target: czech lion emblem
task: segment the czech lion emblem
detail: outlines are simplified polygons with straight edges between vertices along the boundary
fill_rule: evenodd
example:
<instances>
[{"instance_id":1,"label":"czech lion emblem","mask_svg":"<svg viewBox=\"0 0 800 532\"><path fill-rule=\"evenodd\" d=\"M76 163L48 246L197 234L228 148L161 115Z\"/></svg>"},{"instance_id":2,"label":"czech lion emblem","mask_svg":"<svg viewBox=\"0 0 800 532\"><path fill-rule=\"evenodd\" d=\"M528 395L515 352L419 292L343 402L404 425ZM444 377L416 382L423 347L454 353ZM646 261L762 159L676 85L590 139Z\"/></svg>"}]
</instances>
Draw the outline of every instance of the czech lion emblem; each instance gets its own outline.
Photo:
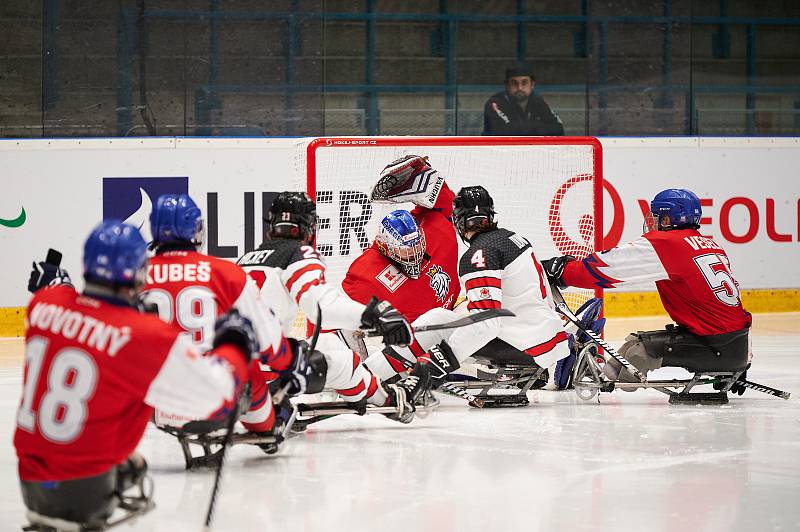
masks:
<instances>
[{"instance_id":1,"label":"czech lion emblem","mask_svg":"<svg viewBox=\"0 0 800 532\"><path fill-rule=\"evenodd\" d=\"M428 269L427 274L430 278L430 286L434 291L436 295L437 301L443 302L447 296L450 287L451 279L449 275L445 272L441 266L437 265L433 265Z\"/></svg>"}]
</instances>

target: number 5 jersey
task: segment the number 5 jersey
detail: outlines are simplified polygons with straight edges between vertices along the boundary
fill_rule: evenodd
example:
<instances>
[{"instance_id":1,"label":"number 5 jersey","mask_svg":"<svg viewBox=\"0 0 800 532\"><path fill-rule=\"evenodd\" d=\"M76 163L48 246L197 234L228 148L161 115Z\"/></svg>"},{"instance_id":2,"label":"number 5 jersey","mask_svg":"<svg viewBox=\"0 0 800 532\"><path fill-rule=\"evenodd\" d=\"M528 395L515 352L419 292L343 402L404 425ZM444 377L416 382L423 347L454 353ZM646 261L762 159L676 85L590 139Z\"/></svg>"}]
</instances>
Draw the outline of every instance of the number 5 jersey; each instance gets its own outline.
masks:
<instances>
[{"instance_id":1,"label":"number 5 jersey","mask_svg":"<svg viewBox=\"0 0 800 532\"><path fill-rule=\"evenodd\" d=\"M703 236L693 228L667 231L651 231L628 243L603 252L593 254L580 261L569 261L561 277L567 285L588 288L617 288L633 282L654 281L666 311L674 321L696 335L705 336L733 332L749 326L751 322L750 314L742 307L738 282L734 279L726 252L712 239Z\"/></svg>"}]
</instances>

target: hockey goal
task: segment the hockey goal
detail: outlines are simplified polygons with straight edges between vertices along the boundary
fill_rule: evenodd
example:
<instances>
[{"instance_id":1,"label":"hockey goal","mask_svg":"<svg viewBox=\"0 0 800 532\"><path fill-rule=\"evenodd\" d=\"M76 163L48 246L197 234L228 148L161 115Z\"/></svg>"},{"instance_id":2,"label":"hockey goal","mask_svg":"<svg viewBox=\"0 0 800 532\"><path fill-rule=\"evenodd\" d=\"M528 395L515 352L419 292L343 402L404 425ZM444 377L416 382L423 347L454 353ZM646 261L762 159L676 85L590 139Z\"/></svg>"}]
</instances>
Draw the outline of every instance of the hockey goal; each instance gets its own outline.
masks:
<instances>
[{"instance_id":1,"label":"hockey goal","mask_svg":"<svg viewBox=\"0 0 800 532\"><path fill-rule=\"evenodd\" d=\"M570 254L581 258L602 247L602 149L599 141L592 137L398 137L354 138L332 137L314 139L307 146L305 156L305 183L296 183L316 199L318 216L317 245L328 266L327 282L339 284L352 261L371 244L383 215L396 208L412 209L413 205L390 205L370 203L367 198L371 188L386 164L406 154L428 155L431 166L444 175L449 185L456 193L461 186L482 184L494 198L498 225L527 237L533 243L534 251L540 260L557 255ZM573 308L594 295L594 291L569 289L564 296ZM466 250L460 242L460 253Z\"/></svg>"}]
</instances>

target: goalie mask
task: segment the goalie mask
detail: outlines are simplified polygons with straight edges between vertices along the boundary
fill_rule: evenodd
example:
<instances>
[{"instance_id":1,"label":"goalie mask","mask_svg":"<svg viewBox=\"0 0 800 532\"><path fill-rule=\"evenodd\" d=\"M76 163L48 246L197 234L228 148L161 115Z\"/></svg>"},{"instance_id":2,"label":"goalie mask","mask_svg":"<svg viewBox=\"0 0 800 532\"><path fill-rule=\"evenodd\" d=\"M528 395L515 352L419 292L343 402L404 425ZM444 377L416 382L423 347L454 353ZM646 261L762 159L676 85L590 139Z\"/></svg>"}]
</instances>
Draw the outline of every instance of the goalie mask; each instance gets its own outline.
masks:
<instances>
[{"instance_id":1,"label":"goalie mask","mask_svg":"<svg viewBox=\"0 0 800 532\"><path fill-rule=\"evenodd\" d=\"M493 200L486 189L481 186L471 186L460 189L453 200L453 223L462 239L467 232L483 232L495 228L494 217L495 213Z\"/></svg>"},{"instance_id":2,"label":"goalie mask","mask_svg":"<svg viewBox=\"0 0 800 532\"><path fill-rule=\"evenodd\" d=\"M663 231L677 229L699 229L702 212L699 198L691 191L684 189L667 189L657 194L651 203L649 216L645 218L644 231L658 230Z\"/></svg>"},{"instance_id":3,"label":"goalie mask","mask_svg":"<svg viewBox=\"0 0 800 532\"><path fill-rule=\"evenodd\" d=\"M294 239L309 243L314 239L317 216L315 204L305 192L291 192L287 191L279 194L274 200L269 210L268 222L270 227L269 232L271 238L277 238Z\"/></svg>"},{"instance_id":4,"label":"goalie mask","mask_svg":"<svg viewBox=\"0 0 800 532\"><path fill-rule=\"evenodd\" d=\"M375 240L377 248L381 253L400 266L407 275L415 279L420 276L422 262L425 256L426 244L424 233L409 212L401 209L393 211L383 218L379 232Z\"/></svg>"}]
</instances>

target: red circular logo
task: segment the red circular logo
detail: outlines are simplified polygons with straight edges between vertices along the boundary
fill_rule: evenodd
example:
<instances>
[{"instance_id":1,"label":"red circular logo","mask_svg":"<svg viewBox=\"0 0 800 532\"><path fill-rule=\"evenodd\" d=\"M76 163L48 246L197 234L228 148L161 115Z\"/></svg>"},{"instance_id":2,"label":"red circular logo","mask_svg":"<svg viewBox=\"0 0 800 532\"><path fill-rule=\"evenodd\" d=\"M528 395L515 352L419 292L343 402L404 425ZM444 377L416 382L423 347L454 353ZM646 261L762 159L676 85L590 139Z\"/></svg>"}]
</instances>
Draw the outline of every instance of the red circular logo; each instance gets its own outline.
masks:
<instances>
[{"instance_id":1,"label":"red circular logo","mask_svg":"<svg viewBox=\"0 0 800 532\"><path fill-rule=\"evenodd\" d=\"M577 229L581 242L576 242L567 232L562 221L562 206L569 191L579 183L592 183L594 178L591 174L579 174L570 178L559 187L550 204L548 220L550 233L559 253L575 255L582 258L595 251L595 231L602 231L602 228L595 228L595 218L594 213L583 213L578 216ZM621 238L624 227L624 209L620 196L614 187L607 181L603 180L602 185L604 190L609 194L613 207L612 214L613 218L609 232L603 236L601 249L609 249L617 245Z\"/></svg>"}]
</instances>

